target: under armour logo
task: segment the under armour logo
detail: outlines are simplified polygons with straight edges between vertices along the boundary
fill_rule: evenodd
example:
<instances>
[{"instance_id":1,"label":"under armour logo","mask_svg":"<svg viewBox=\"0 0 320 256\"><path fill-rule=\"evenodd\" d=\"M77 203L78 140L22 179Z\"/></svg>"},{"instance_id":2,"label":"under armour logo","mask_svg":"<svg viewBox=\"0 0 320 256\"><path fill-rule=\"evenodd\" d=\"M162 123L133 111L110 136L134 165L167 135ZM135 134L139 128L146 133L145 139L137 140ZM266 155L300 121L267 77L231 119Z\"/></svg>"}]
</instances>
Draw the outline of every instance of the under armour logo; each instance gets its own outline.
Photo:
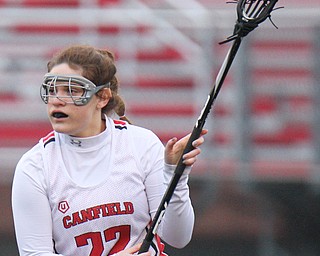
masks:
<instances>
[{"instance_id":1,"label":"under armour logo","mask_svg":"<svg viewBox=\"0 0 320 256\"><path fill-rule=\"evenodd\" d=\"M67 201L61 201L59 204L58 209L60 212L65 213L69 210L70 207L69 206Z\"/></svg>"},{"instance_id":2,"label":"under armour logo","mask_svg":"<svg viewBox=\"0 0 320 256\"><path fill-rule=\"evenodd\" d=\"M83 146L81 144L83 143L79 140L71 139L70 143L73 145L75 145L79 147Z\"/></svg>"}]
</instances>

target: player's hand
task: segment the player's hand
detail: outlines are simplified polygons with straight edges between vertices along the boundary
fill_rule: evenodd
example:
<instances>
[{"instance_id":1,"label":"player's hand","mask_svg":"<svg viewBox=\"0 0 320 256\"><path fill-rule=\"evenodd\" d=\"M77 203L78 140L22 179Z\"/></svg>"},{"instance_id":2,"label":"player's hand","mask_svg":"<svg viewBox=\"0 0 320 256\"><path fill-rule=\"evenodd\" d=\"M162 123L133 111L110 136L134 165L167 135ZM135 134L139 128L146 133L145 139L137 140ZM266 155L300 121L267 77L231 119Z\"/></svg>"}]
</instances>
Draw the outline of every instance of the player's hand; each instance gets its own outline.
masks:
<instances>
[{"instance_id":1,"label":"player's hand","mask_svg":"<svg viewBox=\"0 0 320 256\"><path fill-rule=\"evenodd\" d=\"M168 164L175 165L177 164L184 149L191 135L191 133L179 140L175 137L169 140L166 145L165 150L165 162ZM208 130L202 130L202 131L199 138L194 141L193 142L193 147L195 148L183 156L183 162L186 166L190 166L194 164L196 162L196 158L201 152L199 146L203 145L204 139L203 135L207 134Z\"/></svg>"},{"instance_id":2,"label":"player's hand","mask_svg":"<svg viewBox=\"0 0 320 256\"><path fill-rule=\"evenodd\" d=\"M141 246L141 242L140 244L138 244L130 248L126 249L122 251L112 255L113 256L129 256L136 255L135 252L136 254L139 250ZM141 256L151 256L151 252L147 252L139 254Z\"/></svg>"}]
</instances>

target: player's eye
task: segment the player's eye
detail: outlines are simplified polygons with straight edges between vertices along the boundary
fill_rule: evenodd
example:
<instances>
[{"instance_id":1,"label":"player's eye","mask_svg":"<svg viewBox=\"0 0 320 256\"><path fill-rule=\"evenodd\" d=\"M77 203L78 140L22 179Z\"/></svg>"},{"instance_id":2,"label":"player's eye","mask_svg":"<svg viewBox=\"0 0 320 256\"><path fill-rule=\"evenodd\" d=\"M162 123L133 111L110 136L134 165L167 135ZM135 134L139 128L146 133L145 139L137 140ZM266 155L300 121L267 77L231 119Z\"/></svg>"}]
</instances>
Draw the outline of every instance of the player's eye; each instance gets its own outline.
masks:
<instances>
[{"instance_id":1,"label":"player's eye","mask_svg":"<svg viewBox=\"0 0 320 256\"><path fill-rule=\"evenodd\" d=\"M81 96L84 94L84 90L82 86L78 85L70 85L69 90L68 90L71 95L74 96L80 97Z\"/></svg>"},{"instance_id":2,"label":"player's eye","mask_svg":"<svg viewBox=\"0 0 320 256\"><path fill-rule=\"evenodd\" d=\"M54 95L55 93L55 91L54 86L52 86L48 84L47 84L45 85L44 86L45 91L46 90L48 95Z\"/></svg>"}]
</instances>

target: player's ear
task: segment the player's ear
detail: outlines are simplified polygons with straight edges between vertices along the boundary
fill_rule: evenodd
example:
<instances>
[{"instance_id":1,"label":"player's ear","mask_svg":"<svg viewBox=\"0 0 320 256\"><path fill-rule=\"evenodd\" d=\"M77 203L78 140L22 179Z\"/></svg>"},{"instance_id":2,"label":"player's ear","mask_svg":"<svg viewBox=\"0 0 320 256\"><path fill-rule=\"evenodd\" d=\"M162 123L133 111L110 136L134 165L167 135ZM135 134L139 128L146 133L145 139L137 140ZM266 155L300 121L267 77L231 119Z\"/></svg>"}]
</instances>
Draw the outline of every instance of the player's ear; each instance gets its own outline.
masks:
<instances>
[{"instance_id":1,"label":"player's ear","mask_svg":"<svg viewBox=\"0 0 320 256\"><path fill-rule=\"evenodd\" d=\"M98 106L99 108L103 108L109 101L112 97L112 93L110 88L104 88L100 91L99 91L97 95L99 99Z\"/></svg>"}]
</instances>

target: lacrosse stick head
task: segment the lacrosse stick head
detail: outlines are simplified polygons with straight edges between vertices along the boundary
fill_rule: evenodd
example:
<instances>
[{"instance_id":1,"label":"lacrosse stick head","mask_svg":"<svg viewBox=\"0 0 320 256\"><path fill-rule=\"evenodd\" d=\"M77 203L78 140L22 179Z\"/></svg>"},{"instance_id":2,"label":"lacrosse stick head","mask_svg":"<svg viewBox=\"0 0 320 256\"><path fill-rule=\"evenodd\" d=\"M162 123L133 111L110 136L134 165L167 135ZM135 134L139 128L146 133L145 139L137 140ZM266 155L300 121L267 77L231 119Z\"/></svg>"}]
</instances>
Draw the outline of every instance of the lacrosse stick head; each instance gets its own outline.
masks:
<instances>
[{"instance_id":1,"label":"lacrosse stick head","mask_svg":"<svg viewBox=\"0 0 320 256\"><path fill-rule=\"evenodd\" d=\"M220 44L225 43L240 37L240 38L244 37L253 30L258 27L258 25L267 19L271 17L271 13L274 9L275 5L279 0L238 0L234 3L237 3L237 19L234 30L233 35L229 37L224 41Z\"/></svg>"}]
</instances>

